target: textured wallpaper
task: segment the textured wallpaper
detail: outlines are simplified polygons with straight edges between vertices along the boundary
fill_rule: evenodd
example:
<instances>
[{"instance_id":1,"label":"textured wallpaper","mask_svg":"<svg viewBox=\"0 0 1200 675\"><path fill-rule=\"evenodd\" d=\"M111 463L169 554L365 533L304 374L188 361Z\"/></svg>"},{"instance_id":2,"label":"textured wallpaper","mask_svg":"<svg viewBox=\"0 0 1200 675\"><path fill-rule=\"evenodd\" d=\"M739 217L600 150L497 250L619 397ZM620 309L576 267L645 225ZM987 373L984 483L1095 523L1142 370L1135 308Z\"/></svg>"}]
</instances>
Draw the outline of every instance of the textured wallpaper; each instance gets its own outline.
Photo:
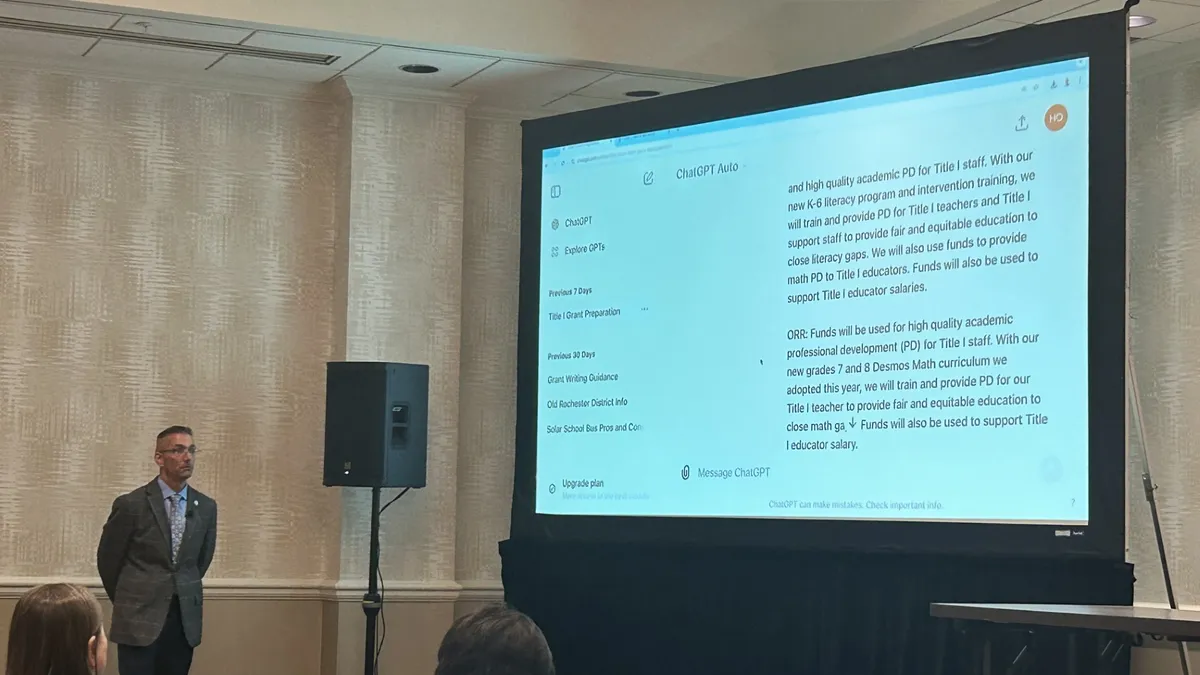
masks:
<instances>
[{"instance_id":1,"label":"textured wallpaper","mask_svg":"<svg viewBox=\"0 0 1200 675\"><path fill-rule=\"evenodd\" d=\"M113 497L151 479L153 434L170 423L194 425L201 451L195 485L220 500L221 534L214 579L365 581L367 494L321 488L325 361L334 359L415 361L431 365L430 487L412 493L385 513L383 568L388 580L489 584L500 578L496 542L506 536L511 495L519 222L519 126L513 121L467 116L459 106L366 98L324 103L8 70L0 73L0 541L0 574L6 577L94 576L94 546ZM1130 188L1132 345L1143 391L1150 454L1179 601L1200 605L1200 499L1193 490L1200 477L1200 366L1193 349L1200 332L1200 66L1134 79ZM1138 600L1163 601L1156 551L1140 486L1140 446L1134 436L1130 477L1132 560L1139 566Z\"/></svg>"},{"instance_id":2,"label":"textured wallpaper","mask_svg":"<svg viewBox=\"0 0 1200 675\"><path fill-rule=\"evenodd\" d=\"M357 361L388 361L428 364L430 369L427 487L413 492L387 510L381 524L381 570L386 579L454 582L459 396L459 362L462 307L462 252L464 185L464 108L434 103L406 102L353 96L346 118L352 127L343 168L350 171L347 218L341 229L347 240L346 359ZM366 489L345 489L342 520L342 580L366 582L370 495Z\"/></svg>"},{"instance_id":3,"label":"textured wallpaper","mask_svg":"<svg viewBox=\"0 0 1200 675\"><path fill-rule=\"evenodd\" d=\"M0 72L0 400L0 568L5 576L94 576L94 547L114 496L148 482L157 473L151 457L156 432L173 423L190 424L201 449L194 485L218 499L223 517L213 577L322 579L337 571L338 493L321 488L324 362L331 356L337 116L333 105L7 70Z\"/></svg>"},{"instance_id":4,"label":"textured wallpaper","mask_svg":"<svg viewBox=\"0 0 1200 675\"><path fill-rule=\"evenodd\" d=\"M23 71L0 72L0 499L0 577L94 577L94 548L113 498L152 479L154 434L170 423L193 425L201 452L194 485L219 500L220 540L211 579L365 583L369 492L322 488L324 369L328 360L388 360L431 365L428 488L414 491L384 515L382 569L387 580L446 586L459 578L488 586L500 579L496 543L506 537L512 478L519 198L520 127L515 121L471 120L469 136L464 106L352 96L346 90L326 101L284 99Z\"/></svg>"},{"instance_id":5,"label":"textured wallpaper","mask_svg":"<svg viewBox=\"0 0 1200 675\"><path fill-rule=\"evenodd\" d=\"M519 225L520 128L514 121L466 116L459 106L366 98L324 103L8 70L0 73L0 368L0 570L5 577L94 576L94 545L113 497L151 479L153 434L170 423L192 424L202 451L194 484L219 500L223 516L214 579L364 581L368 498L362 491L321 488L324 361L340 358L423 362L431 365L430 487L412 493L385 513L383 568L388 579L488 585L500 578L496 542L506 536L511 495ZM1193 489L1200 479L1200 364L1192 348L1200 334L1200 66L1134 79L1130 187L1132 347L1138 367L1163 525L1180 602L1200 605L1200 499ZM1140 446L1133 436L1130 478L1131 558L1139 567L1138 600L1165 600L1149 518L1140 487Z\"/></svg>"},{"instance_id":6,"label":"textured wallpaper","mask_svg":"<svg viewBox=\"0 0 1200 675\"><path fill-rule=\"evenodd\" d=\"M457 579L466 585L497 585L500 579L500 563L497 542L508 537L514 461L518 291L520 233L521 127L515 120L472 116L467 121L466 195L463 246L462 340L457 511Z\"/></svg>"},{"instance_id":7,"label":"textured wallpaper","mask_svg":"<svg viewBox=\"0 0 1200 675\"><path fill-rule=\"evenodd\" d=\"M1143 400L1148 451L1156 484L1158 505L1177 598L1181 604L1200 605L1200 495L1196 490L1200 477L1200 363L1195 347L1200 343L1200 64L1167 73L1134 78L1129 183L1131 246L1131 342ZM1138 568L1136 594L1138 601L1166 602L1148 507L1141 486L1141 447L1131 423L1131 465L1129 473L1129 495L1131 502L1131 559Z\"/></svg>"}]
</instances>

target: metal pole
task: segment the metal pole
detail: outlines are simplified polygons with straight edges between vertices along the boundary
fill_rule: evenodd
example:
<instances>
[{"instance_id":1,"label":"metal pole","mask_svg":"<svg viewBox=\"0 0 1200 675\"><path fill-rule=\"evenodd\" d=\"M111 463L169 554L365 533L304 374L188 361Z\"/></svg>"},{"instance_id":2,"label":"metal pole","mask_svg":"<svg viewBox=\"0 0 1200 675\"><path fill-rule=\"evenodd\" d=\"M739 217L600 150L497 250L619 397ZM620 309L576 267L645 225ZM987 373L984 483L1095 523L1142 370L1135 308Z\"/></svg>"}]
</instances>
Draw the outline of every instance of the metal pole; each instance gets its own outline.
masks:
<instances>
[{"instance_id":1,"label":"metal pole","mask_svg":"<svg viewBox=\"0 0 1200 675\"><path fill-rule=\"evenodd\" d=\"M377 644L377 619L382 607L382 599L378 590L378 582L380 551L380 515L381 487L372 487L372 494L368 588L363 597L362 605L366 618L366 625L364 675L377 675L376 662Z\"/></svg>"},{"instance_id":2,"label":"metal pole","mask_svg":"<svg viewBox=\"0 0 1200 675\"><path fill-rule=\"evenodd\" d=\"M1142 416L1140 391L1138 385L1132 355L1126 358L1128 373L1128 389L1131 400L1133 417L1138 435L1142 466L1142 483L1145 497L1149 505L1164 583L1170 609L1179 609L1174 591L1155 496L1156 487L1153 482ZM1183 675L1191 675L1187 642L1177 642L1178 651Z\"/></svg>"}]
</instances>

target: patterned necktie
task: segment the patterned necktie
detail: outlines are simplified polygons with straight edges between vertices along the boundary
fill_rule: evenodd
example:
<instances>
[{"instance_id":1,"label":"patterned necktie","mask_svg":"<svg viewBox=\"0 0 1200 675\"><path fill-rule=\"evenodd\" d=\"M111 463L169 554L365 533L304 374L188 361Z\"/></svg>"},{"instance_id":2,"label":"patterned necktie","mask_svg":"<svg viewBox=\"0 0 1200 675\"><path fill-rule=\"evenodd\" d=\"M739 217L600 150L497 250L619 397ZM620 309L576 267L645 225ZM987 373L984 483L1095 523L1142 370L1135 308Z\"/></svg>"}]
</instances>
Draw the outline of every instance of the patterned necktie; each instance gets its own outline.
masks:
<instances>
[{"instance_id":1,"label":"patterned necktie","mask_svg":"<svg viewBox=\"0 0 1200 675\"><path fill-rule=\"evenodd\" d=\"M176 561L185 528L185 510L181 502L183 497L178 494L174 494L169 497L170 501L170 510L171 550L172 562Z\"/></svg>"}]
</instances>

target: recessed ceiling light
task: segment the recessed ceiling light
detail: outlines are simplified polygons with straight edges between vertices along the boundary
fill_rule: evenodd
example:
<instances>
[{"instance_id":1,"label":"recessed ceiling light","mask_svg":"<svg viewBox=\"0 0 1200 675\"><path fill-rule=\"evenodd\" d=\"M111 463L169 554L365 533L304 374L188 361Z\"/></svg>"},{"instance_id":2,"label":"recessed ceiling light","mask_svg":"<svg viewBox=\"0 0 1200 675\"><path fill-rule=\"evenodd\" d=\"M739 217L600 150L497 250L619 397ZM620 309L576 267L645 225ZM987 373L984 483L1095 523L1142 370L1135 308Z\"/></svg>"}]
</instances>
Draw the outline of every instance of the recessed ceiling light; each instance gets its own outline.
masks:
<instances>
[{"instance_id":1,"label":"recessed ceiling light","mask_svg":"<svg viewBox=\"0 0 1200 675\"><path fill-rule=\"evenodd\" d=\"M1131 14L1128 18L1128 24L1129 28L1138 28L1148 26L1153 24L1157 21L1154 17L1143 15L1137 15Z\"/></svg>"},{"instance_id":2,"label":"recessed ceiling light","mask_svg":"<svg viewBox=\"0 0 1200 675\"><path fill-rule=\"evenodd\" d=\"M421 64L410 64L399 67L401 71L412 74L431 74L439 72L439 68L431 65Z\"/></svg>"},{"instance_id":3,"label":"recessed ceiling light","mask_svg":"<svg viewBox=\"0 0 1200 675\"><path fill-rule=\"evenodd\" d=\"M661 95L661 92L653 90L635 90L624 93L625 97L638 98L647 98Z\"/></svg>"}]
</instances>

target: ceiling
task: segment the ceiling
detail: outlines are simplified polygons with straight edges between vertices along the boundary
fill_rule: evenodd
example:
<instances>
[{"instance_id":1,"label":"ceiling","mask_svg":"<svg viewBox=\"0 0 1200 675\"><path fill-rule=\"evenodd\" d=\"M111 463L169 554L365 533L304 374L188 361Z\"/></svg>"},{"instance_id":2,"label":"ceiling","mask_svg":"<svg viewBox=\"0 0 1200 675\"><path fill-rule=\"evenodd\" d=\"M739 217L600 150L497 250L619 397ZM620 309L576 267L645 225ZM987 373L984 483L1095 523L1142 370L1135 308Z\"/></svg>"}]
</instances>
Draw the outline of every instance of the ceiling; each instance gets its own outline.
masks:
<instances>
[{"instance_id":1,"label":"ceiling","mask_svg":"<svg viewBox=\"0 0 1200 675\"><path fill-rule=\"evenodd\" d=\"M1003 2L1029 2L1034 0L444 0L251 0L31 0L115 12L180 19L210 17L212 22L271 31L287 25L293 33L415 47L461 49L498 56L517 54L572 64L621 64L655 73L706 73L735 78L754 77L853 58L931 26Z\"/></svg>"},{"instance_id":2,"label":"ceiling","mask_svg":"<svg viewBox=\"0 0 1200 675\"><path fill-rule=\"evenodd\" d=\"M185 21L56 6L35 2L0 0L0 18L101 30L232 45L325 55L337 58L329 65L288 62L220 52L131 42L101 37L57 34L0 26L0 61L46 69L148 76L182 83L231 82L254 85L285 84L294 88L316 85L342 77L369 90L373 85L388 90L448 91L469 97L477 104L516 111L549 114L572 111L631 100L625 93L649 90L667 94L707 87L730 79L706 76L684 77L623 72L612 68L585 67L524 59L515 59L458 51L443 51L246 28L203 21ZM415 64L436 67L436 74L409 74L400 67Z\"/></svg>"},{"instance_id":3,"label":"ceiling","mask_svg":"<svg viewBox=\"0 0 1200 675\"><path fill-rule=\"evenodd\" d=\"M311 87L340 77L370 87L461 93L482 105L533 114L568 112L630 100L627 92L650 90L667 95L729 81L733 78L681 73L632 72L631 68L560 62L526 57L514 58L492 52L419 48L362 39L344 39L203 19L167 18L52 4L38 0L0 0L0 61L50 69L155 77L174 82L248 83L255 91L268 86ZM1123 4L1120 0L1003 0L982 8L977 4L952 2L963 12L941 14L939 21L921 27L886 48L895 49L947 40L980 36L1030 24L1119 9ZM1142 0L1134 12L1158 19L1153 25L1133 30L1135 58L1200 38L1200 0ZM256 48L327 56L329 63L301 63L236 53ZM854 41L840 35L838 58L851 58L881 50L877 43L855 47ZM413 63L437 68L433 74L410 74L400 68ZM833 60L830 49L816 49L809 62ZM16 24L30 26L58 26L57 33L14 28ZM143 39L130 41L129 34L141 35ZM170 44L154 44L164 37Z\"/></svg>"},{"instance_id":4,"label":"ceiling","mask_svg":"<svg viewBox=\"0 0 1200 675\"><path fill-rule=\"evenodd\" d=\"M1141 0L1132 10L1131 14L1153 17L1156 21L1148 26L1131 29L1131 53L1134 59L1200 38L1200 0ZM1057 21L1081 16L1118 10L1124 6L1124 0L1042 0L1009 12L1001 13L944 35L930 37L915 44L976 37L1011 29L1023 24Z\"/></svg>"}]
</instances>

